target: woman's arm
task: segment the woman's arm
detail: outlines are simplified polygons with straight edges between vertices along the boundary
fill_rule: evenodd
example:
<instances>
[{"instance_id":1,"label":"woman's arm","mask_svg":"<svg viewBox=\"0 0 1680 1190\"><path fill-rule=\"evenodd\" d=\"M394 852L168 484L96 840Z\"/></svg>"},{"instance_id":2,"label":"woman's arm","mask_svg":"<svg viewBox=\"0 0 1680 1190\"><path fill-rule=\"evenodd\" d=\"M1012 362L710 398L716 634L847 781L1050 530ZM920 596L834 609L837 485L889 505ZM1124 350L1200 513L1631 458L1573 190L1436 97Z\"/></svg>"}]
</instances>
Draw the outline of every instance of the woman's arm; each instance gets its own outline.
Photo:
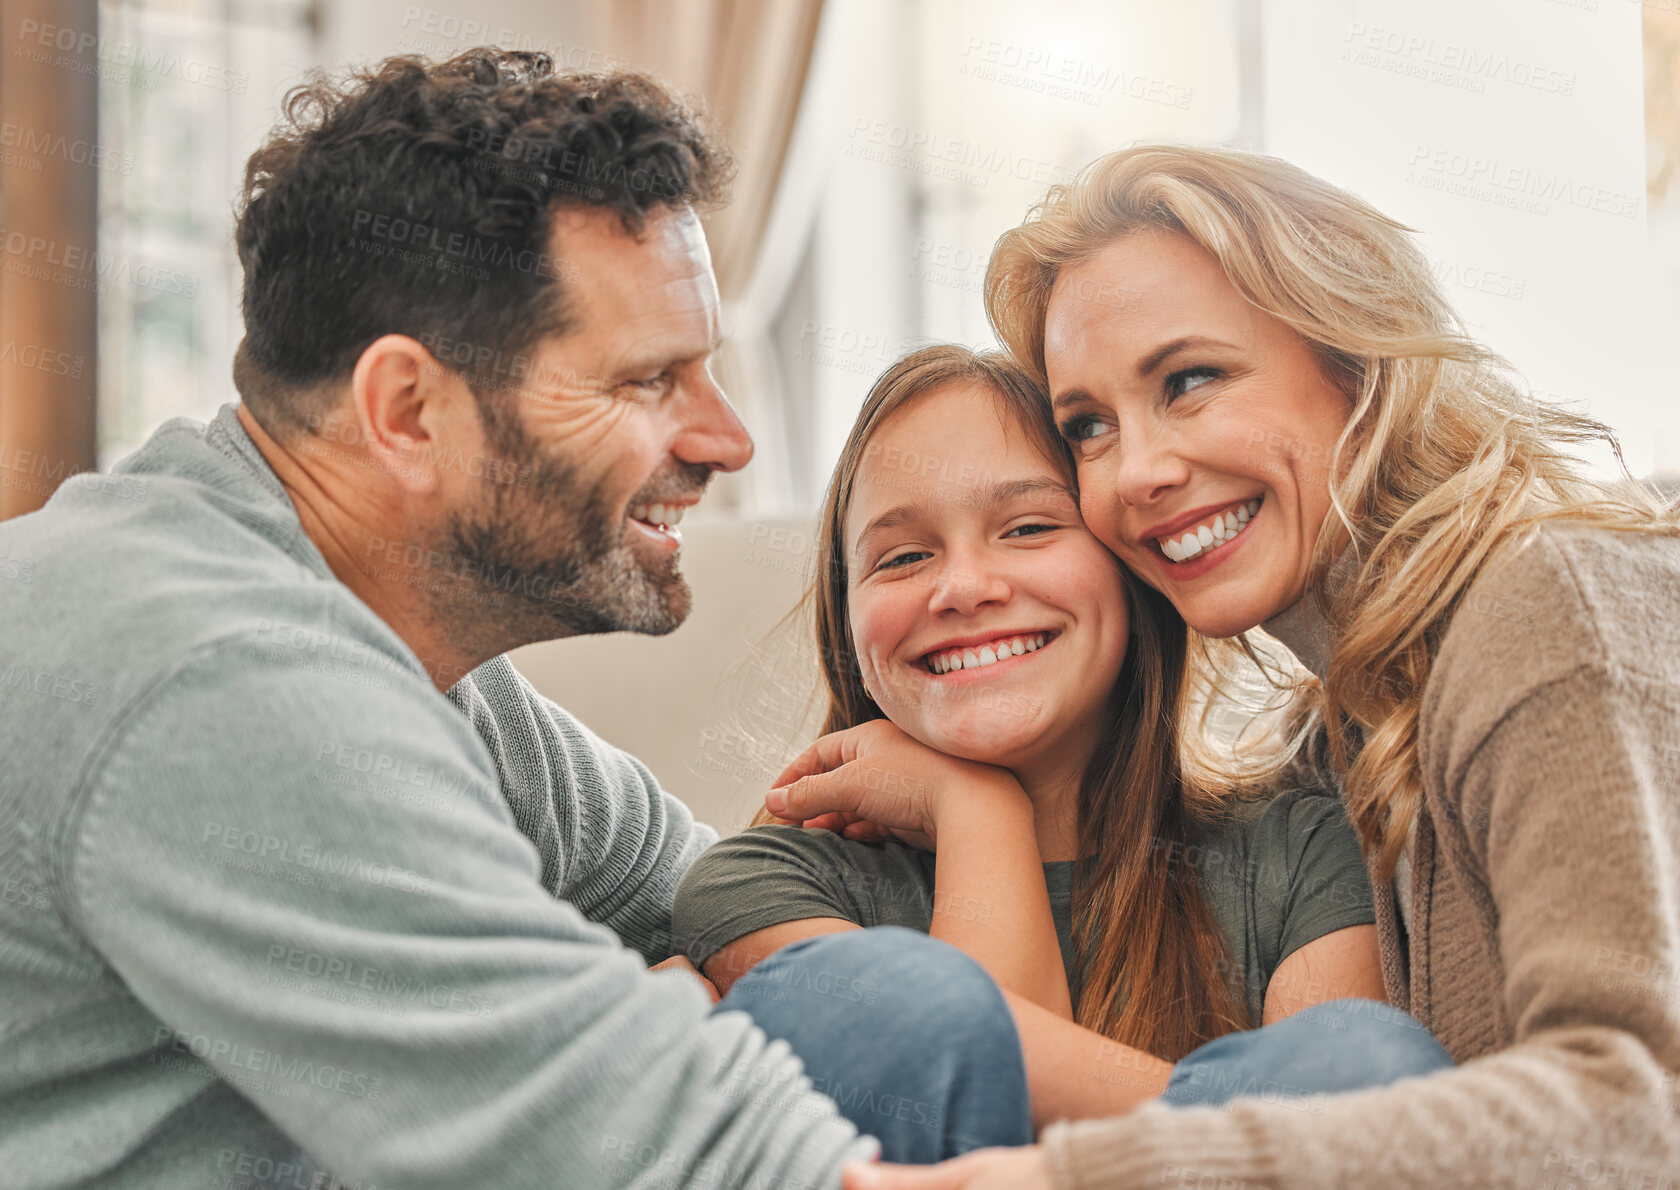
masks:
<instances>
[{"instance_id":1,"label":"woman's arm","mask_svg":"<svg viewBox=\"0 0 1680 1190\"><path fill-rule=\"evenodd\" d=\"M859 815L909 842L937 853L931 934L973 956L1003 988L1071 1021L1071 1000L1036 841L1032 805L1014 778L1002 769L955 759L921 744L884 719L821 738L789 766L766 802L771 812L787 820L805 822L836 811Z\"/></svg>"}]
</instances>

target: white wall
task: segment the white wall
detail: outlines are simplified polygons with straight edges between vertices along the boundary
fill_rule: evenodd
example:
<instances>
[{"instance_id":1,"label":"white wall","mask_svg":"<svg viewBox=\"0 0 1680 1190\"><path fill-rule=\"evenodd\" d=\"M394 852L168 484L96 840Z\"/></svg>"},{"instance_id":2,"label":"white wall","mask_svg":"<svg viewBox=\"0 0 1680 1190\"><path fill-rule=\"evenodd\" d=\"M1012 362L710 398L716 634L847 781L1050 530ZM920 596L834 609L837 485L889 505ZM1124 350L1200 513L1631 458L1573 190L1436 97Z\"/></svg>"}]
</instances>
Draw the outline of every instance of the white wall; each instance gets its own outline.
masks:
<instances>
[{"instance_id":1,"label":"white wall","mask_svg":"<svg viewBox=\"0 0 1680 1190\"><path fill-rule=\"evenodd\" d=\"M594 1L565 3L530 0L473 0L472 4L452 0L337 0L323 5L319 43L321 63L330 67L376 61L395 54L420 53L436 58L449 57L475 45L492 44L511 50L541 50L552 54L560 64L578 69L600 69L604 64L598 41L599 19Z\"/></svg>"},{"instance_id":2,"label":"white wall","mask_svg":"<svg viewBox=\"0 0 1680 1190\"><path fill-rule=\"evenodd\" d=\"M1543 397L1577 402L1618 429L1634 474L1680 466L1680 410L1668 354L1680 317L1647 242L1640 3L1629 0L1265 0L1263 11L1264 148L1360 194L1415 229L1475 334L1508 357Z\"/></svg>"},{"instance_id":3,"label":"white wall","mask_svg":"<svg viewBox=\"0 0 1680 1190\"><path fill-rule=\"evenodd\" d=\"M812 562L812 526L801 521L705 521L692 513L683 526L682 568L694 592L694 609L688 621L667 638L619 634L549 642L514 651L511 658L532 683L614 744L626 748L647 764L662 784L682 798L700 818L729 833L745 825L783 764L813 737L806 711L821 711L813 701L818 681L808 632L774 630L802 595Z\"/></svg>"}]
</instances>

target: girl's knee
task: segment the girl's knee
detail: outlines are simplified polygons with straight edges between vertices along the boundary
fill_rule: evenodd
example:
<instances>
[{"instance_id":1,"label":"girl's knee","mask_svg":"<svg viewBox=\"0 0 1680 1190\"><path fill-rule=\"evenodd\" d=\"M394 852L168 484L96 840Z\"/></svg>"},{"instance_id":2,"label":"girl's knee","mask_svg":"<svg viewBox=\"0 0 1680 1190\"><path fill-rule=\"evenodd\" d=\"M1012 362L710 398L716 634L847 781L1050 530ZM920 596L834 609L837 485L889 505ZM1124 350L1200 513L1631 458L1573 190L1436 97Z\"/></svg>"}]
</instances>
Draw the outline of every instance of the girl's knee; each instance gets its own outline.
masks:
<instances>
[{"instance_id":1,"label":"girl's knee","mask_svg":"<svg viewBox=\"0 0 1680 1190\"><path fill-rule=\"evenodd\" d=\"M1425 1074L1455 1065L1450 1056L1422 1023L1405 1011L1384 1001L1359 999L1332 1001L1304 1011L1302 1015L1319 1009L1324 1023L1337 1034L1337 1042L1357 1049L1375 1075L1384 1081Z\"/></svg>"}]
</instances>

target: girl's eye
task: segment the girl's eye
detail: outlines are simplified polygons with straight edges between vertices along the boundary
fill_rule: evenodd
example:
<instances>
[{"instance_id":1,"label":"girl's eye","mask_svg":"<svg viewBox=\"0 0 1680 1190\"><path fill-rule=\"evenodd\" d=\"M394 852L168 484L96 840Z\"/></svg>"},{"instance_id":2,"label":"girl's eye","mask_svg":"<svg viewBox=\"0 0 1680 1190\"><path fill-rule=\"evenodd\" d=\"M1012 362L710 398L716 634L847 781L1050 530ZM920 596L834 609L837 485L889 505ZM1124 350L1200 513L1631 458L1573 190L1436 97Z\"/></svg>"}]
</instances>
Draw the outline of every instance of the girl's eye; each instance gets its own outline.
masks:
<instances>
[{"instance_id":1,"label":"girl's eye","mask_svg":"<svg viewBox=\"0 0 1680 1190\"><path fill-rule=\"evenodd\" d=\"M1094 415L1086 413L1073 416L1062 423L1059 428L1063 438L1072 443L1079 443L1095 437L1105 431L1101 419Z\"/></svg>"},{"instance_id":2,"label":"girl's eye","mask_svg":"<svg viewBox=\"0 0 1680 1190\"><path fill-rule=\"evenodd\" d=\"M1043 523L1030 523L1017 526L1004 535L1007 539L1018 534L1037 535L1054 530L1060 526Z\"/></svg>"},{"instance_id":3,"label":"girl's eye","mask_svg":"<svg viewBox=\"0 0 1680 1190\"><path fill-rule=\"evenodd\" d=\"M885 569L898 568L924 558L932 556L925 551L907 551L882 561L877 569Z\"/></svg>"},{"instance_id":4,"label":"girl's eye","mask_svg":"<svg viewBox=\"0 0 1680 1190\"><path fill-rule=\"evenodd\" d=\"M1166 389L1169 399L1175 398L1220 377L1219 369L1210 367L1196 367L1171 374L1166 380Z\"/></svg>"}]
</instances>

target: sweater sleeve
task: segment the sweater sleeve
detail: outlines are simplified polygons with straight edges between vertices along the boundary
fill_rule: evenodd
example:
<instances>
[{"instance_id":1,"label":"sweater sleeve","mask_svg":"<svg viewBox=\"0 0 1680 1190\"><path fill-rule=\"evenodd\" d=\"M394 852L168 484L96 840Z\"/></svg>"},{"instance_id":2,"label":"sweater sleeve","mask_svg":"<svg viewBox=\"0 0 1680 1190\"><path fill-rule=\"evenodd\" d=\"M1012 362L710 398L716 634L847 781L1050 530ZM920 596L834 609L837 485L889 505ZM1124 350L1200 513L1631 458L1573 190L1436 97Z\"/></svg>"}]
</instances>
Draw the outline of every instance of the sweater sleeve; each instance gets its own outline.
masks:
<instances>
[{"instance_id":1,"label":"sweater sleeve","mask_svg":"<svg viewBox=\"0 0 1680 1190\"><path fill-rule=\"evenodd\" d=\"M1553 1185L1662 1186L1680 1166L1680 1111L1675 1080L1680 1058L1680 783L1674 758L1680 754L1680 688L1624 670L1586 664L1538 687L1512 705L1447 774L1464 845L1477 850L1488 884L1473 893L1494 908L1502 973L1502 1005L1514 1032L1514 1044L1426 1078L1299 1105L1239 1100L1223 1110L1146 1106L1121 1119L1053 1126L1044 1137L1059 1186L1067 1190L1169 1185L1233 1185L1295 1188L1472 1186L1514 1189Z\"/></svg>"},{"instance_id":2,"label":"sweater sleeve","mask_svg":"<svg viewBox=\"0 0 1680 1190\"><path fill-rule=\"evenodd\" d=\"M538 844L543 882L554 895L571 903L590 920L607 926L651 964L676 953L670 917L677 886L693 860L718 839L712 826L696 822L685 804L663 789L641 760L607 743L555 702L540 694L504 654L483 664L448 693L488 747L505 796L522 832Z\"/></svg>"},{"instance_id":3,"label":"sweater sleeve","mask_svg":"<svg viewBox=\"0 0 1680 1190\"><path fill-rule=\"evenodd\" d=\"M164 1078L223 1078L325 1167L352 1184L410 1187L645 1187L705 1176L787 1187L837 1187L839 1161L869 1148L810 1085L785 1045L768 1042L743 1013L711 1014L698 983L679 973L649 973L636 955L540 884L538 855L493 790L496 777L482 739L416 674L317 675L299 665L266 663L255 645L238 638L205 648L131 707L78 790L61 829L67 913L157 1021L155 1035L134 1041ZM336 764L343 748L368 764Z\"/></svg>"}]
</instances>

